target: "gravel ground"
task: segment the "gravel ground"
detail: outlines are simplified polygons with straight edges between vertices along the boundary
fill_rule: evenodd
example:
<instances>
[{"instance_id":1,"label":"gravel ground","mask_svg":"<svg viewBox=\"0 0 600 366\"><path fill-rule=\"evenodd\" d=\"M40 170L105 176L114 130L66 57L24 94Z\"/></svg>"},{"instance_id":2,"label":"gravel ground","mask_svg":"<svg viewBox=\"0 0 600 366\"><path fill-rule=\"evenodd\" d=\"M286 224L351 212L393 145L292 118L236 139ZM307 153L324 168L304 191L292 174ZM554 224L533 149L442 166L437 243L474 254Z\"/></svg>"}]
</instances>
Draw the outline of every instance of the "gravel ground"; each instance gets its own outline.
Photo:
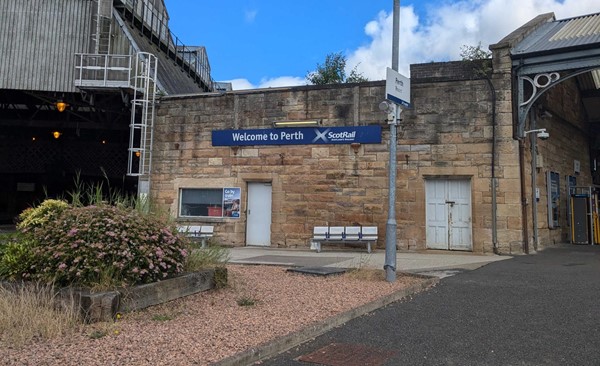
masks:
<instances>
[{"instance_id":1,"label":"gravel ground","mask_svg":"<svg viewBox=\"0 0 600 366\"><path fill-rule=\"evenodd\" d=\"M398 275L397 282L390 284L381 279L353 278L347 275L326 278L289 273L282 267L228 265L229 284L227 288L201 293L134 313L126 314L117 322L88 325L73 334L49 341L38 341L17 349L0 343L0 364L8 365L206 365L301 329L311 324L372 301L422 281L420 278ZM254 302L254 305L244 306L237 305L240 301ZM94 334L107 334L95 339Z\"/></svg>"}]
</instances>

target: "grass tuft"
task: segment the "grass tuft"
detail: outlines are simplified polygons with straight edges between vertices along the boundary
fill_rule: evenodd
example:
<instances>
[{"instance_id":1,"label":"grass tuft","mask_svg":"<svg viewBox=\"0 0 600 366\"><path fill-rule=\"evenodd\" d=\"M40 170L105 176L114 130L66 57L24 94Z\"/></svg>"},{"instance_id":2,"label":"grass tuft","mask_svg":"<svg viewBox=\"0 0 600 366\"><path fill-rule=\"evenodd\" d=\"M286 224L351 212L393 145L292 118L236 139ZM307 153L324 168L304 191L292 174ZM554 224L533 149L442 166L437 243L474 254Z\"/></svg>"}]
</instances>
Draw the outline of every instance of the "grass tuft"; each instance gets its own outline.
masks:
<instances>
[{"instance_id":1,"label":"grass tuft","mask_svg":"<svg viewBox=\"0 0 600 366\"><path fill-rule=\"evenodd\" d=\"M172 315L166 314L157 314L153 316L152 319L154 321L162 322L172 320L174 317Z\"/></svg>"},{"instance_id":2,"label":"grass tuft","mask_svg":"<svg viewBox=\"0 0 600 366\"><path fill-rule=\"evenodd\" d=\"M385 271L381 269L360 268L356 268L349 271L344 275L349 278L357 280L372 281L385 281Z\"/></svg>"},{"instance_id":3,"label":"grass tuft","mask_svg":"<svg viewBox=\"0 0 600 366\"><path fill-rule=\"evenodd\" d=\"M199 248L195 245L190 246L188 255L186 259L184 267L185 271L190 272L220 267L221 267L228 262L230 256L229 249L209 242L209 245L205 248Z\"/></svg>"},{"instance_id":4,"label":"grass tuft","mask_svg":"<svg viewBox=\"0 0 600 366\"><path fill-rule=\"evenodd\" d=\"M36 283L11 287L0 283L0 340L16 347L22 346L36 339L51 339L68 333L80 326L79 310L73 299L63 299L59 302L53 286Z\"/></svg>"},{"instance_id":5,"label":"grass tuft","mask_svg":"<svg viewBox=\"0 0 600 366\"><path fill-rule=\"evenodd\" d=\"M257 300L254 298L248 296L245 296L238 298L236 301L239 306L247 307L248 306L253 306L257 304L258 300Z\"/></svg>"}]
</instances>

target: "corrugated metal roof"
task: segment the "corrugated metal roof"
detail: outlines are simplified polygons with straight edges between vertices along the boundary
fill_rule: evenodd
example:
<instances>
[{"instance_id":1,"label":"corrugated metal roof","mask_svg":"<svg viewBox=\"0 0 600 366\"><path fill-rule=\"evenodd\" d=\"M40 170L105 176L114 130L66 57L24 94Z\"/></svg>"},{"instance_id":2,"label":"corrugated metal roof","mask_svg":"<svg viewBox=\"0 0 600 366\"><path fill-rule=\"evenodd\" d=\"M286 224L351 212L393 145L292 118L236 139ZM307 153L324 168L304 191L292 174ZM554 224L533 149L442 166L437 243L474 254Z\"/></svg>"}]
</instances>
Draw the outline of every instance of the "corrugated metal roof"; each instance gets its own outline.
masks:
<instances>
[{"instance_id":1,"label":"corrugated metal roof","mask_svg":"<svg viewBox=\"0 0 600 366\"><path fill-rule=\"evenodd\" d=\"M90 35L91 2L78 0L28 0L26 1L0 1L0 89L32 90L66 92L77 92L74 83L74 54L88 51Z\"/></svg>"},{"instance_id":2,"label":"corrugated metal roof","mask_svg":"<svg viewBox=\"0 0 600 366\"><path fill-rule=\"evenodd\" d=\"M543 25L516 45L512 50L512 55L521 55L535 53L550 53L554 50L569 48L587 48L596 46L600 47L600 13L587 15L568 19L553 21Z\"/></svg>"}]
</instances>

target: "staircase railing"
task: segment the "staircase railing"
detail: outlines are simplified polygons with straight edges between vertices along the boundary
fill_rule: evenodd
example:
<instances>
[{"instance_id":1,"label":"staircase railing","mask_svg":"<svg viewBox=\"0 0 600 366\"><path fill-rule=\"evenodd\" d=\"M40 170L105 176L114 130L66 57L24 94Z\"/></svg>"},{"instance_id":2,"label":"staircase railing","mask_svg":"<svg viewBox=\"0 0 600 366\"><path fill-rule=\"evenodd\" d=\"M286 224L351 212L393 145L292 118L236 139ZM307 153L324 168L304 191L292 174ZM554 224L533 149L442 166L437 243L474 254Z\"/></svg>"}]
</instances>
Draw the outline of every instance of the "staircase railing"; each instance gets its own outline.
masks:
<instances>
[{"instance_id":1,"label":"staircase railing","mask_svg":"<svg viewBox=\"0 0 600 366\"><path fill-rule=\"evenodd\" d=\"M120 0L121 5L115 7L122 12L124 18L134 26L141 30L143 34L163 52L200 85L207 91L214 91L214 82L210 75L210 66L207 59L202 56L202 52L195 47L186 46L182 41L171 32L168 26L168 20L165 15L149 4L147 0Z\"/></svg>"}]
</instances>

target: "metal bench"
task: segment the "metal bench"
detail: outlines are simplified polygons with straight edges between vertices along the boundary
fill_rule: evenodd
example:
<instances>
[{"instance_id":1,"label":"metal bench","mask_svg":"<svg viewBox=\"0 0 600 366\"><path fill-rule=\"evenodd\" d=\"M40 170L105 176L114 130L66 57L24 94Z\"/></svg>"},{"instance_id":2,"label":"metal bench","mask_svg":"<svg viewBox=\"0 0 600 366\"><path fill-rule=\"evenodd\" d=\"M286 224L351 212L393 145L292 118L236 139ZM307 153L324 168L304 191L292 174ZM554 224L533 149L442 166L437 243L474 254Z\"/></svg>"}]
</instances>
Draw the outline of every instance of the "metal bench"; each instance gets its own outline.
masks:
<instances>
[{"instance_id":1,"label":"metal bench","mask_svg":"<svg viewBox=\"0 0 600 366\"><path fill-rule=\"evenodd\" d=\"M206 245L207 239L212 238L214 233L214 226L210 225L196 226L179 226L178 229L179 232L184 234L188 237L195 239L199 239L201 242L201 247L205 249Z\"/></svg>"},{"instance_id":2,"label":"metal bench","mask_svg":"<svg viewBox=\"0 0 600 366\"><path fill-rule=\"evenodd\" d=\"M317 252L321 252L321 247L323 243L366 243L368 253L371 253L372 249L372 244L377 242L378 235L377 226L350 226L346 227L342 226L317 226L313 228L313 234L312 243Z\"/></svg>"}]
</instances>

